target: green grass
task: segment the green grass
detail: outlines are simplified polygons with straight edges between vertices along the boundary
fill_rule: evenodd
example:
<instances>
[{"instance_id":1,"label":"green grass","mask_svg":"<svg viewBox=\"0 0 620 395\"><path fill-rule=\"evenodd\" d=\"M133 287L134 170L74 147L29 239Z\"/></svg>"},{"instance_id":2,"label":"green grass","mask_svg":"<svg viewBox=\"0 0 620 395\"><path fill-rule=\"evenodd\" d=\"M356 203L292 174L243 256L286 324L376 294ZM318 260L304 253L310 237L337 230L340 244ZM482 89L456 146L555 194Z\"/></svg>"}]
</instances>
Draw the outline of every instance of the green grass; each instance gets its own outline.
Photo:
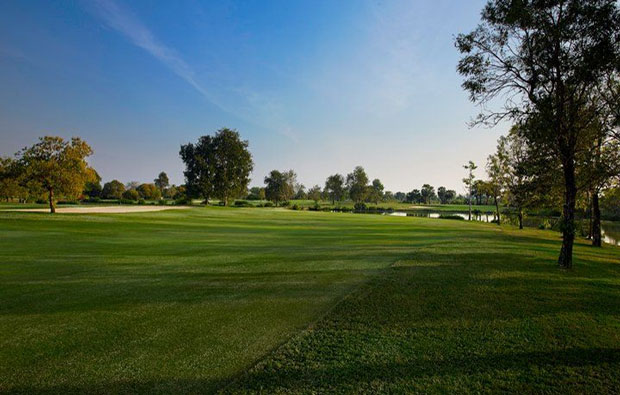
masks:
<instances>
[{"instance_id":1,"label":"green grass","mask_svg":"<svg viewBox=\"0 0 620 395\"><path fill-rule=\"evenodd\" d=\"M555 268L560 235L547 231L523 230L489 224L419 218L265 209L194 208L186 210L120 215L58 215L0 212L0 392L208 392L220 389L226 392L481 392L494 391L615 392L620 386L620 247L595 249L580 241L576 247L575 270L568 272Z\"/></svg>"}]
</instances>

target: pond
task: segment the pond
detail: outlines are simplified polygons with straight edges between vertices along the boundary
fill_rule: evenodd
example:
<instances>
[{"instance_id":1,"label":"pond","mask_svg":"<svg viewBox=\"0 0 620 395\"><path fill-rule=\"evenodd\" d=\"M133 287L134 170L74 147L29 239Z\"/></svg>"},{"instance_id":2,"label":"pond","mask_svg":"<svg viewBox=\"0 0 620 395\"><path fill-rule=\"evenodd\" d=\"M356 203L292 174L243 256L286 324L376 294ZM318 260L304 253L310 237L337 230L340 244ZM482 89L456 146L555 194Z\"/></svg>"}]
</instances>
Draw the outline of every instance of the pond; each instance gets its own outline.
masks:
<instances>
[{"instance_id":1,"label":"pond","mask_svg":"<svg viewBox=\"0 0 620 395\"><path fill-rule=\"evenodd\" d=\"M620 222L602 221L601 231L604 242L613 245L620 246ZM384 215L397 216L410 216L417 217L438 218L442 215L457 216L467 220L469 214L456 212L437 212L421 210L417 211L409 211L405 212L397 211L386 213ZM525 217L523 222L525 227L539 227L541 224L547 228L551 228L558 219L554 218L532 217ZM472 213L472 220L490 223L497 220L494 213ZM504 216L503 220L516 224L516 218L508 216Z\"/></svg>"}]
</instances>

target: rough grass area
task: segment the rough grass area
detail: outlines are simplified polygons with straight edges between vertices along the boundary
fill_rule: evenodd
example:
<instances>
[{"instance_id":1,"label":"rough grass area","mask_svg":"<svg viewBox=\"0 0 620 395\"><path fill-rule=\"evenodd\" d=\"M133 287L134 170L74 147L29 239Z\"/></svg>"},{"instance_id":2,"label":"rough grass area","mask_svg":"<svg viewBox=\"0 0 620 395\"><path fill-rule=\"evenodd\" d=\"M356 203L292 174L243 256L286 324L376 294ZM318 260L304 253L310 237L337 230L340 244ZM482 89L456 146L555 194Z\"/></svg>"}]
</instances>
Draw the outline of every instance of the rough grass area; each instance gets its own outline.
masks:
<instances>
[{"instance_id":1,"label":"rough grass area","mask_svg":"<svg viewBox=\"0 0 620 395\"><path fill-rule=\"evenodd\" d=\"M576 246L575 269L569 273L556 268L559 234L535 230L520 231L491 224L418 218L267 209L195 208L154 213L109 215L0 213L0 392L265 392L475 392L498 391L549 392L618 392L620 380L620 247L595 249L582 243Z\"/></svg>"},{"instance_id":2,"label":"rough grass area","mask_svg":"<svg viewBox=\"0 0 620 395\"><path fill-rule=\"evenodd\" d=\"M620 248L609 247L602 250L580 245L577 249L576 267L572 272L560 271L555 265L558 243L553 234L534 231L496 231L488 227L456 228L465 224L441 221L442 228L426 222L409 236L413 251L342 301L330 314L283 346L226 389L226 392L305 393L347 392L420 393L506 392L541 393L617 393L620 389Z\"/></svg>"}]
</instances>

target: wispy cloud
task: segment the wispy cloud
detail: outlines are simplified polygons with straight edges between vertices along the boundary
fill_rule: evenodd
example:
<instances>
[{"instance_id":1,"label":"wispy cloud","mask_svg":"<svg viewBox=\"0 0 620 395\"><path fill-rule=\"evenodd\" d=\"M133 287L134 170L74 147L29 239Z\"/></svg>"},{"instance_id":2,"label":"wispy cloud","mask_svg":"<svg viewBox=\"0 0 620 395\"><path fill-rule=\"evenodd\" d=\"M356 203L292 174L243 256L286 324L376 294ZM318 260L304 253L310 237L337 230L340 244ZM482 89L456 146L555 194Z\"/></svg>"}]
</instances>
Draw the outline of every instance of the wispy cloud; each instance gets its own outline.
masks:
<instances>
[{"instance_id":1,"label":"wispy cloud","mask_svg":"<svg viewBox=\"0 0 620 395\"><path fill-rule=\"evenodd\" d=\"M177 75L189 84L208 100L217 105L208 91L197 82L195 74L193 70L174 49L167 46L160 42L146 26L127 9L118 4L112 0L94 0L89 10L109 27L117 31L123 35L136 46L146 51Z\"/></svg>"}]
</instances>

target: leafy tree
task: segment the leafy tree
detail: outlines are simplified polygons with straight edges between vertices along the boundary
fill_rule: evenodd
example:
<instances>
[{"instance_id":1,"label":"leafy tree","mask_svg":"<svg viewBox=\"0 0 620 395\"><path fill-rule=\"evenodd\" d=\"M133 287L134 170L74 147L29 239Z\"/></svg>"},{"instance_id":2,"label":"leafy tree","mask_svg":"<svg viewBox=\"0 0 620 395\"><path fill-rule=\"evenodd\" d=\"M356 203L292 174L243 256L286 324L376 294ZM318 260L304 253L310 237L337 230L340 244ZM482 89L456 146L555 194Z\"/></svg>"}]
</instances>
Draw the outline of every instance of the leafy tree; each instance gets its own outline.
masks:
<instances>
[{"instance_id":1,"label":"leafy tree","mask_svg":"<svg viewBox=\"0 0 620 395\"><path fill-rule=\"evenodd\" d=\"M535 127L528 128L526 137L531 145L544 146L559 159L563 175L564 193L562 224L563 240L558 262L562 268L571 268L575 233L575 209L578 190L577 179L580 151L591 144L590 125L604 116L611 116L618 110L600 98L609 80L620 71L620 14L616 0L521 0L489 0L482 13L482 23L471 33L457 35L456 44L463 56L458 65L458 70L465 78L463 86L470 94L470 100L481 104L485 112L477 118L477 122L493 124L505 119L511 119L517 122L535 121ZM495 99L506 98L503 106L496 110L497 106L483 106Z\"/></svg>"},{"instance_id":2,"label":"leafy tree","mask_svg":"<svg viewBox=\"0 0 620 395\"><path fill-rule=\"evenodd\" d=\"M248 141L241 140L238 131L224 128L217 131L215 136L202 136L195 145L190 143L181 146L180 155L186 166L185 175L187 191L191 197L203 197L207 204L210 197L222 199L226 205L229 199L241 196L247 190L247 186L250 180L249 176L253 168L253 163L251 155L248 149Z\"/></svg>"},{"instance_id":3,"label":"leafy tree","mask_svg":"<svg viewBox=\"0 0 620 395\"><path fill-rule=\"evenodd\" d=\"M468 219L471 220L472 204L472 198L475 179L474 171L478 168L473 161L469 161L468 164L463 166L468 172L467 177L463 178L463 182L465 185L468 192L468 202L469 208L468 215Z\"/></svg>"},{"instance_id":4,"label":"leafy tree","mask_svg":"<svg viewBox=\"0 0 620 395\"><path fill-rule=\"evenodd\" d=\"M394 198L398 201L401 202L404 202L407 198L406 194L403 192L397 192L394 194Z\"/></svg>"},{"instance_id":5,"label":"leafy tree","mask_svg":"<svg viewBox=\"0 0 620 395\"><path fill-rule=\"evenodd\" d=\"M82 194L91 198L96 198L100 197L102 193L101 178L97 172L93 168L88 168L91 173L89 177L90 181L86 181Z\"/></svg>"},{"instance_id":6,"label":"leafy tree","mask_svg":"<svg viewBox=\"0 0 620 395\"><path fill-rule=\"evenodd\" d=\"M122 198L126 200L133 201L138 201L140 198L141 197L137 189L130 189L129 190L125 190L122 194Z\"/></svg>"},{"instance_id":7,"label":"leafy tree","mask_svg":"<svg viewBox=\"0 0 620 395\"><path fill-rule=\"evenodd\" d=\"M214 195L215 154L215 150L212 136L207 135L199 138L196 144L189 143L181 146L180 153L181 158L186 167L184 173L186 184L186 192L189 197L203 198L208 205L209 199Z\"/></svg>"},{"instance_id":8,"label":"leafy tree","mask_svg":"<svg viewBox=\"0 0 620 395\"><path fill-rule=\"evenodd\" d=\"M28 148L24 149L17 154L24 171L25 178L30 184L32 188L43 189L47 192L50 212L55 214L55 206L56 196L63 196L77 199L83 190L85 184L93 176L85 159L92 154L92 150L88 144L79 138L72 138L70 142L58 137L46 136L39 139L39 142Z\"/></svg>"},{"instance_id":9,"label":"leafy tree","mask_svg":"<svg viewBox=\"0 0 620 395\"><path fill-rule=\"evenodd\" d=\"M154 181L154 183L158 189L159 189L162 195L164 195L164 191L169 185L169 179L166 173L162 171Z\"/></svg>"},{"instance_id":10,"label":"leafy tree","mask_svg":"<svg viewBox=\"0 0 620 395\"><path fill-rule=\"evenodd\" d=\"M281 172L276 170L272 170L269 175L265 177L264 181L266 185L265 190L265 194L267 199L274 202L276 206L281 202L290 200L294 193L294 188L296 181L296 175L292 169L286 172Z\"/></svg>"},{"instance_id":11,"label":"leafy tree","mask_svg":"<svg viewBox=\"0 0 620 395\"><path fill-rule=\"evenodd\" d=\"M295 192L294 195L294 199L303 200L307 198L309 198L307 192L306 194L306 189L304 185L300 183L296 183L294 187Z\"/></svg>"},{"instance_id":12,"label":"leafy tree","mask_svg":"<svg viewBox=\"0 0 620 395\"><path fill-rule=\"evenodd\" d=\"M456 191L452 190L447 190L445 193L445 197L446 203L450 203L454 201L454 200L457 196Z\"/></svg>"},{"instance_id":13,"label":"leafy tree","mask_svg":"<svg viewBox=\"0 0 620 395\"><path fill-rule=\"evenodd\" d=\"M0 157L0 198L10 201L11 199L16 198L21 201L25 200L28 196L28 190L23 185L23 172L18 161L11 158L4 158Z\"/></svg>"},{"instance_id":14,"label":"leafy tree","mask_svg":"<svg viewBox=\"0 0 620 395\"><path fill-rule=\"evenodd\" d=\"M437 195L439 199L441 204L446 204L447 202L446 194L447 190L444 186L440 186L437 190Z\"/></svg>"},{"instance_id":15,"label":"leafy tree","mask_svg":"<svg viewBox=\"0 0 620 395\"><path fill-rule=\"evenodd\" d=\"M384 187L380 180L378 179L374 179L369 189L368 194L368 201L373 202L376 204L383 199L383 195Z\"/></svg>"},{"instance_id":16,"label":"leafy tree","mask_svg":"<svg viewBox=\"0 0 620 395\"><path fill-rule=\"evenodd\" d=\"M396 200L395 197L394 193L391 191L385 191L383 196L383 200L387 202L390 202Z\"/></svg>"},{"instance_id":17,"label":"leafy tree","mask_svg":"<svg viewBox=\"0 0 620 395\"><path fill-rule=\"evenodd\" d=\"M159 200L161 197L161 193L159 189L155 184L151 183L143 183L135 189L138 193L141 198L147 200Z\"/></svg>"},{"instance_id":18,"label":"leafy tree","mask_svg":"<svg viewBox=\"0 0 620 395\"><path fill-rule=\"evenodd\" d=\"M112 180L112 181L105 183L103 187L102 193L102 197L106 199L121 199L122 195L125 190L125 186L121 182L117 180Z\"/></svg>"},{"instance_id":19,"label":"leafy tree","mask_svg":"<svg viewBox=\"0 0 620 395\"><path fill-rule=\"evenodd\" d=\"M412 203L421 203L423 202L423 198L421 193L419 189L415 189L413 190L407 194L406 201Z\"/></svg>"},{"instance_id":20,"label":"leafy tree","mask_svg":"<svg viewBox=\"0 0 620 395\"><path fill-rule=\"evenodd\" d=\"M229 198L236 198L242 196L245 192L250 181L249 177L253 167L253 162L251 154L248 149L249 144L247 140L241 140L239 133L235 130L224 128L217 131L213 140L215 161L213 182L214 196L224 201L224 204L227 205Z\"/></svg>"},{"instance_id":21,"label":"leafy tree","mask_svg":"<svg viewBox=\"0 0 620 395\"><path fill-rule=\"evenodd\" d=\"M505 156L498 154L488 156L486 168L489 179L487 183L489 193L494 199L496 210L497 223L501 226L501 219L499 205L499 201L504 189L505 175L507 171L507 165Z\"/></svg>"},{"instance_id":22,"label":"leafy tree","mask_svg":"<svg viewBox=\"0 0 620 395\"><path fill-rule=\"evenodd\" d=\"M369 180L367 175L365 171L362 166L358 166L352 171L354 172L348 174L346 179L346 183L349 194L352 200L357 203L361 203L365 200L368 193L368 184Z\"/></svg>"},{"instance_id":23,"label":"leafy tree","mask_svg":"<svg viewBox=\"0 0 620 395\"><path fill-rule=\"evenodd\" d=\"M335 174L328 177L325 183L324 189L333 205L337 201L339 202L343 200L345 192L345 181L344 177L340 174Z\"/></svg>"},{"instance_id":24,"label":"leafy tree","mask_svg":"<svg viewBox=\"0 0 620 395\"><path fill-rule=\"evenodd\" d=\"M322 193L321 189L319 185L314 186L308 190L307 197L315 202L315 205L318 205L318 203L321 199Z\"/></svg>"},{"instance_id":25,"label":"leafy tree","mask_svg":"<svg viewBox=\"0 0 620 395\"><path fill-rule=\"evenodd\" d=\"M264 200L265 198L265 188L257 187L252 187L249 192L248 196L247 197L248 200Z\"/></svg>"},{"instance_id":26,"label":"leafy tree","mask_svg":"<svg viewBox=\"0 0 620 395\"><path fill-rule=\"evenodd\" d=\"M423 202L426 204L430 204L432 199L435 197L435 192L434 187L429 184L424 184L420 192L422 197Z\"/></svg>"}]
</instances>

